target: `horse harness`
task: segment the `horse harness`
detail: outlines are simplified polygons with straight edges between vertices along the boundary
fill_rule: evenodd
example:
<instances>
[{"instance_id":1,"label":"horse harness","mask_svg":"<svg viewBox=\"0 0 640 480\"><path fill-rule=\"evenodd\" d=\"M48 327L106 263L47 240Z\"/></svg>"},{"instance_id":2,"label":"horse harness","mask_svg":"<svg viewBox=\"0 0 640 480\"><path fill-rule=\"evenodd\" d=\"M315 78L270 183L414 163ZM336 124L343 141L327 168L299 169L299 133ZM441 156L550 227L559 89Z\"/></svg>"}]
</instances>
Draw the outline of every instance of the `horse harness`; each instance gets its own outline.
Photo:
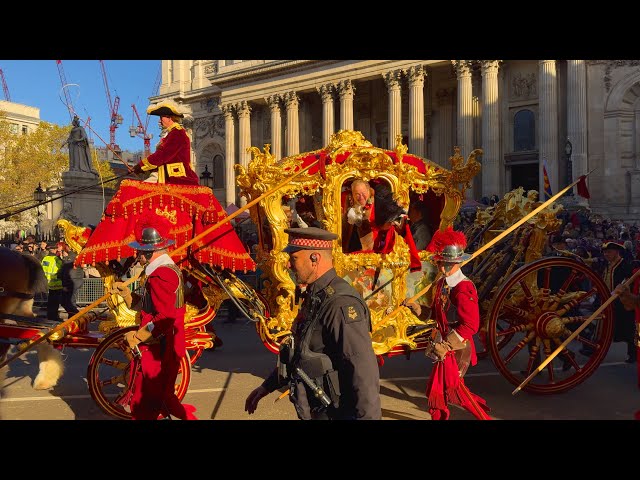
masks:
<instances>
[{"instance_id":1,"label":"horse harness","mask_svg":"<svg viewBox=\"0 0 640 480\"><path fill-rule=\"evenodd\" d=\"M0 287L0 297L11 297L23 299L27 300L35 298L35 294L32 293L32 294L10 290L4 287Z\"/></svg>"}]
</instances>

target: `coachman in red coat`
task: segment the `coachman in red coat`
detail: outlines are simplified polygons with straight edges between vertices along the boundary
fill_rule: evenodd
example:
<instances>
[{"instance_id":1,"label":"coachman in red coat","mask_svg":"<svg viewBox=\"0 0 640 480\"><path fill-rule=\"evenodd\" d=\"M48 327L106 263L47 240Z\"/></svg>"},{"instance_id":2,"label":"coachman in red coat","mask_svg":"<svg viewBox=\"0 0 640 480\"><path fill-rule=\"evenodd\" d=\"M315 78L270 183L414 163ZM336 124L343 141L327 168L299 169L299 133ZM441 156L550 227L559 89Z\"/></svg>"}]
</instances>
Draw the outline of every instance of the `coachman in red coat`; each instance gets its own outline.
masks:
<instances>
[{"instance_id":1,"label":"coachman in red coat","mask_svg":"<svg viewBox=\"0 0 640 480\"><path fill-rule=\"evenodd\" d=\"M160 116L159 122L161 127L166 134L161 140L154 153L143 159L134 167L133 171L138 174L148 171L157 171L157 183L188 185L199 185L198 177L191 167L190 156L190 140L184 128L178 121L184 116L173 102L166 101L159 104L148 107L147 114Z\"/></svg>"},{"instance_id":2,"label":"coachman in red coat","mask_svg":"<svg viewBox=\"0 0 640 480\"><path fill-rule=\"evenodd\" d=\"M141 299L139 330L127 332L125 339L132 350L139 349L141 357L139 370L135 372L132 398L130 403L133 420L153 420L170 415L181 419L196 420L194 406L182 404L175 393L175 385L181 360L186 354L184 327L185 308L182 273L168 254L166 248L175 242L167 238L168 227L163 217L151 214L140 218L136 226L136 241L128 245L140 254L139 258L145 266L144 294ZM135 303L129 288L119 281L113 284L114 292L120 294L129 307Z\"/></svg>"}]
</instances>

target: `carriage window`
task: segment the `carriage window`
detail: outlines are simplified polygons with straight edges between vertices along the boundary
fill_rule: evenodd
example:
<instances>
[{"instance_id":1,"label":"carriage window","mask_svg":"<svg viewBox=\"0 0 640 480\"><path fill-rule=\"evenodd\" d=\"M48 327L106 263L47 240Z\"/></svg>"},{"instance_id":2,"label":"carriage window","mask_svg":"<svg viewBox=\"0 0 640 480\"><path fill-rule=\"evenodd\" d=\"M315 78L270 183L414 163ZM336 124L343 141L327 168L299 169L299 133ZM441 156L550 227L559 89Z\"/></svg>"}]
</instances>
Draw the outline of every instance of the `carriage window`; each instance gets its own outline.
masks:
<instances>
[{"instance_id":1,"label":"carriage window","mask_svg":"<svg viewBox=\"0 0 640 480\"><path fill-rule=\"evenodd\" d=\"M288 219L290 226L294 228L302 228L313 227L324 228L319 218L320 205L313 196L305 195L300 195L290 198L283 198L283 209Z\"/></svg>"},{"instance_id":2,"label":"carriage window","mask_svg":"<svg viewBox=\"0 0 640 480\"><path fill-rule=\"evenodd\" d=\"M417 250L425 250L431 239L432 235L432 228L430 224L429 209L425 200L420 198L418 195L411 195L408 211L408 215L410 222L410 229L412 237L416 246Z\"/></svg>"},{"instance_id":3,"label":"carriage window","mask_svg":"<svg viewBox=\"0 0 640 480\"><path fill-rule=\"evenodd\" d=\"M362 251L373 250L373 234L370 223L371 211L373 207L374 195L375 193L369 182L361 179L356 179L351 182L344 184L341 195L341 199L343 215L342 224L342 242L343 252L348 253Z\"/></svg>"}]
</instances>

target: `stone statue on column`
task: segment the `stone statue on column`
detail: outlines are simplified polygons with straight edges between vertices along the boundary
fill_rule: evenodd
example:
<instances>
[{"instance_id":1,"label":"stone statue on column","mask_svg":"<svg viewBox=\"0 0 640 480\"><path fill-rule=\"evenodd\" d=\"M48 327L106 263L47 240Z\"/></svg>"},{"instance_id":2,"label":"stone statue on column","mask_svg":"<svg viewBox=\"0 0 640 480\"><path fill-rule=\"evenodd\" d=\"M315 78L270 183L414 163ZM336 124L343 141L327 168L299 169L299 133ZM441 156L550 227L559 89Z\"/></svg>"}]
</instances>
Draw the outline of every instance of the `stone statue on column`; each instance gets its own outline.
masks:
<instances>
[{"instance_id":1,"label":"stone statue on column","mask_svg":"<svg viewBox=\"0 0 640 480\"><path fill-rule=\"evenodd\" d=\"M94 170L89 142L85 129L80 125L80 121L77 115L72 120L73 129L72 127L68 138L63 145L67 145L69 150L69 171L83 172L92 174L98 176L98 171Z\"/></svg>"}]
</instances>

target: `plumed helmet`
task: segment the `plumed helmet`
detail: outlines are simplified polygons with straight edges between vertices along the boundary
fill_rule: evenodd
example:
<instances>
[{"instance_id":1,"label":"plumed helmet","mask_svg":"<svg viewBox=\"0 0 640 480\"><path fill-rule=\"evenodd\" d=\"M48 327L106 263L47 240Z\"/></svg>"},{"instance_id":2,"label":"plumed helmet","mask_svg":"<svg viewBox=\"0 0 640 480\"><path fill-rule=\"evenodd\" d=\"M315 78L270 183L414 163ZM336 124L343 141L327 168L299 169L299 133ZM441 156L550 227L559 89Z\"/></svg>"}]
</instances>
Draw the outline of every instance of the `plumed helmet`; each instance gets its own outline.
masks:
<instances>
[{"instance_id":1,"label":"plumed helmet","mask_svg":"<svg viewBox=\"0 0 640 480\"><path fill-rule=\"evenodd\" d=\"M434 261L437 261L449 263L461 263L471 257L471 255L464 253L463 247L459 244L451 244L444 247L441 253L435 255L433 258Z\"/></svg>"},{"instance_id":2,"label":"plumed helmet","mask_svg":"<svg viewBox=\"0 0 640 480\"><path fill-rule=\"evenodd\" d=\"M166 218L150 212L142 216L137 220L135 230L135 241L128 244L128 246L136 250L145 251L153 251L166 248L174 244L174 240L169 239L171 225Z\"/></svg>"},{"instance_id":3,"label":"plumed helmet","mask_svg":"<svg viewBox=\"0 0 640 480\"><path fill-rule=\"evenodd\" d=\"M451 263L461 263L471 258L471 255L463 252L468 243L463 232L453 230L451 225L444 230L437 230L434 234L426 250L436 253L431 259L437 262L439 261Z\"/></svg>"}]
</instances>

